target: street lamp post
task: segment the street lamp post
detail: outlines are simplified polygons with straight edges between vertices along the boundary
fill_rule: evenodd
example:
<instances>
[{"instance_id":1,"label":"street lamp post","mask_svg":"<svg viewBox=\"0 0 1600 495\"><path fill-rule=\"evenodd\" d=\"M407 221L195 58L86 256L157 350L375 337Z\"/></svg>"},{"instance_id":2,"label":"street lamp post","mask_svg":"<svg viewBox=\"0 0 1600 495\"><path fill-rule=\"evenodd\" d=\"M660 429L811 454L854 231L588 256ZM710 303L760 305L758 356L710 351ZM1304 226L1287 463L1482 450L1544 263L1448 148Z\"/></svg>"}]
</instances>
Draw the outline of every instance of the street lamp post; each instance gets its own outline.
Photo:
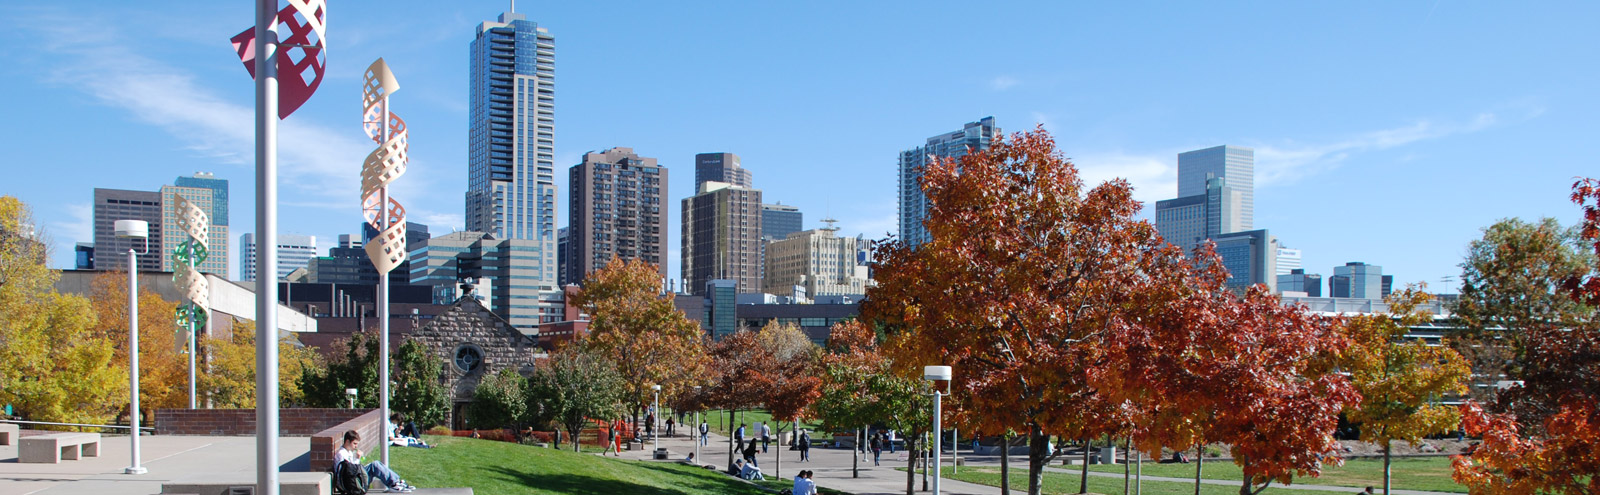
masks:
<instances>
[{"instance_id":1,"label":"street lamp post","mask_svg":"<svg viewBox=\"0 0 1600 495\"><path fill-rule=\"evenodd\" d=\"M697 463L703 462L700 453L701 442L699 430L700 420L700 414L699 407L696 407L695 414L695 421L693 429L691 432L691 439L695 447L694 457ZM702 388L702 386L693 386L697 398ZM698 406L698 397L697 404Z\"/></svg>"},{"instance_id":2,"label":"street lamp post","mask_svg":"<svg viewBox=\"0 0 1600 495\"><path fill-rule=\"evenodd\" d=\"M350 408L353 409L355 408L355 403L359 390L356 388L347 388L345 392L348 396L349 400Z\"/></svg>"},{"instance_id":3,"label":"street lamp post","mask_svg":"<svg viewBox=\"0 0 1600 495\"><path fill-rule=\"evenodd\" d=\"M124 470L125 474L137 475L147 473L147 469L141 466L140 457L140 434L138 326L138 277L137 255L148 253L148 225L147 221L131 220L116 220L114 224L115 237L142 240L144 252L133 249L131 242L128 254L129 347L130 385L130 430L131 465Z\"/></svg>"},{"instance_id":4,"label":"street lamp post","mask_svg":"<svg viewBox=\"0 0 1600 495\"><path fill-rule=\"evenodd\" d=\"M932 450L933 458L932 470L934 474L931 494L936 495L940 494L940 465L942 432L941 431L941 399L943 394L940 389L939 382L947 382L951 380L952 370L950 366L925 366L924 373L924 379L934 382L932 428L934 433Z\"/></svg>"},{"instance_id":5,"label":"street lamp post","mask_svg":"<svg viewBox=\"0 0 1600 495\"><path fill-rule=\"evenodd\" d=\"M659 408L659 395L661 388L659 384L651 385L654 395L653 420L650 426L653 448L659 453L659 429L655 423L659 423L659 416L661 412Z\"/></svg>"}]
</instances>

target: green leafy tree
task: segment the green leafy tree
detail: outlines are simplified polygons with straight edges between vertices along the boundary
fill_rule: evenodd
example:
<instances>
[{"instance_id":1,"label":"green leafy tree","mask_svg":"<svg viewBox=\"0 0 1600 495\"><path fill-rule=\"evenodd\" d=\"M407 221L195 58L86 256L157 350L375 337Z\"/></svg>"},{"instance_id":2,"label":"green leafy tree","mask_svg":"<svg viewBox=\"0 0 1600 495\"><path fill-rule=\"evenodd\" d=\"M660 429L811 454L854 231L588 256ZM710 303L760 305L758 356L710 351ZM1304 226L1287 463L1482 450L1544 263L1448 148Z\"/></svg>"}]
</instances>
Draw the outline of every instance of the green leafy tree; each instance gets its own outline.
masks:
<instances>
[{"instance_id":1,"label":"green leafy tree","mask_svg":"<svg viewBox=\"0 0 1600 495\"><path fill-rule=\"evenodd\" d=\"M449 391L443 381L443 360L430 352L427 346L416 340L408 338L400 346L394 360L393 384L390 407L424 428L445 423L449 411Z\"/></svg>"},{"instance_id":2,"label":"green leafy tree","mask_svg":"<svg viewBox=\"0 0 1600 495\"><path fill-rule=\"evenodd\" d=\"M527 380L511 368L503 368L482 378L474 392L473 401L468 407L466 413L468 421L476 427L487 428L517 428L525 416L527 404L523 390L526 385Z\"/></svg>"},{"instance_id":3,"label":"green leafy tree","mask_svg":"<svg viewBox=\"0 0 1600 495\"><path fill-rule=\"evenodd\" d=\"M343 340L333 343L334 358L323 368L310 370L300 375L300 383L308 403L314 407L336 408L349 406L346 389L353 388L358 390L356 408L378 408L380 401L378 375L379 340L374 332L358 332Z\"/></svg>"},{"instance_id":4,"label":"green leafy tree","mask_svg":"<svg viewBox=\"0 0 1600 495\"><path fill-rule=\"evenodd\" d=\"M1491 400L1497 381L1519 379L1527 351L1527 335L1540 329L1562 326L1588 311L1583 303L1572 298L1561 286L1567 280L1587 272L1587 267L1593 263L1593 255L1584 251L1577 228L1562 227L1555 219L1545 218L1533 223L1514 218L1501 220L1483 229L1483 237L1469 244L1467 256L1463 263L1461 295L1453 310L1464 330L1452 336L1456 349L1470 360L1475 371L1472 395L1481 400Z\"/></svg>"},{"instance_id":5,"label":"green leafy tree","mask_svg":"<svg viewBox=\"0 0 1600 495\"><path fill-rule=\"evenodd\" d=\"M611 363L574 346L559 351L537 368L527 382L526 393L528 414L536 419L547 419L554 422L570 435L573 451L579 451L578 437L583 428L590 425L590 418L609 418L621 413L624 396L624 384Z\"/></svg>"},{"instance_id":6,"label":"green leafy tree","mask_svg":"<svg viewBox=\"0 0 1600 495\"><path fill-rule=\"evenodd\" d=\"M0 403L12 404L16 414L37 421L89 423L107 423L114 417L118 410L127 406L127 367L115 361L116 345L112 340L101 338L95 328L97 320L94 306L84 297L59 294L52 288L60 273L46 268L47 240L32 228L35 223L27 206L14 196L0 196Z\"/></svg>"},{"instance_id":7,"label":"green leafy tree","mask_svg":"<svg viewBox=\"0 0 1600 495\"><path fill-rule=\"evenodd\" d=\"M1449 347L1428 345L1423 339L1406 340L1406 334L1409 328L1430 320L1432 315L1417 310L1430 297L1418 289L1408 288L1388 297L1390 313L1357 316L1346 321L1342 329L1351 344L1344 353L1341 369L1349 375L1362 400L1346 410L1349 420L1360 424L1362 440L1380 445L1384 448L1384 490L1387 495L1391 486L1391 444L1395 439L1415 444L1428 435L1444 433L1458 426L1461 420L1455 408L1438 403L1442 395L1463 393L1470 370L1463 357Z\"/></svg>"}]
</instances>

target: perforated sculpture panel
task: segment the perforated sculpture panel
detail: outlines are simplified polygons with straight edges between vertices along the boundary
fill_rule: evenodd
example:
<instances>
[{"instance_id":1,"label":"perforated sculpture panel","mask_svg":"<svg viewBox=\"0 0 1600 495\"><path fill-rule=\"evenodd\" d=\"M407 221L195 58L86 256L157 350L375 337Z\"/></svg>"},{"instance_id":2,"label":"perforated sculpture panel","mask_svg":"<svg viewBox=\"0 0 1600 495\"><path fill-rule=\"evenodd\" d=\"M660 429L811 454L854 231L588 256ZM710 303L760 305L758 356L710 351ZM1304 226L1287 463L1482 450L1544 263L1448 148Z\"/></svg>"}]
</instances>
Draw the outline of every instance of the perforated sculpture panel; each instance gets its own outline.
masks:
<instances>
[{"instance_id":1,"label":"perforated sculpture panel","mask_svg":"<svg viewBox=\"0 0 1600 495\"><path fill-rule=\"evenodd\" d=\"M276 58L279 90L279 119L286 118L309 99L323 80L326 66L325 39L326 0L288 0L288 5L278 12L279 51ZM253 27L238 34L231 39L235 50L252 77L255 77L255 31ZM288 32L287 36L282 35L286 27Z\"/></svg>"},{"instance_id":2,"label":"perforated sculpture panel","mask_svg":"<svg viewBox=\"0 0 1600 495\"><path fill-rule=\"evenodd\" d=\"M378 232L378 236L367 242L364 248L379 273L387 274L406 259L406 219L404 206L388 195L388 185L404 173L408 159L407 129L404 120L389 109L389 97L400 88L383 59L379 58L367 68L363 90L363 129L379 146L365 158L362 171L362 206L365 219Z\"/></svg>"}]
</instances>

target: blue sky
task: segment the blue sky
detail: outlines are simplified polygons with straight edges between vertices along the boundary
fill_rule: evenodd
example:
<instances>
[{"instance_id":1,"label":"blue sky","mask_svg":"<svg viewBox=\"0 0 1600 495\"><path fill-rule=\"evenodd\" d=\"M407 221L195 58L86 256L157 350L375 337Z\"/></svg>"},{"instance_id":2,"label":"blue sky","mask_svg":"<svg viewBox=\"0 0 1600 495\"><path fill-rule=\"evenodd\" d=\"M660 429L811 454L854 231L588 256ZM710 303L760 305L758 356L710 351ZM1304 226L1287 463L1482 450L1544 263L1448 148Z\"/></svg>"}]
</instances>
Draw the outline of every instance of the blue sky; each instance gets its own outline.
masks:
<instances>
[{"instance_id":1,"label":"blue sky","mask_svg":"<svg viewBox=\"0 0 1600 495\"><path fill-rule=\"evenodd\" d=\"M1304 252L1307 270L1326 275L1348 260L1381 265L1400 282L1431 282L1456 275L1467 244L1497 218L1553 216L1570 225L1579 215L1566 198L1574 175L1600 175L1596 88L1600 86L1600 3L1405 2L1114 3L1038 2L525 2L517 8L557 36L557 175L564 226L567 170L587 151L625 145L671 169L671 272L678 274L678 201L691 192L693 154L720 150L740 154L767 199L801 207L809 229L831 214L845 233L881 237L895 229L895 154L989 114L1009 133L1042 124L1091 181L1127 177L1147 203L1176 196L1176 153L1225 143L1257 149L1256 225ZM178 176L206 170L232 182L232 275L237 274L237 235L253 231L252 85L227 40L251 24L251 2L192 2L160 10L146 3L106 1L0 5L0 165L0 192L27 200L54 241L53 266L69 267L73 242L90 240L92 188L156 189ZM465 179L468 46L477 24L507 10L506 2L330 1L328 81L282 128L280 232L315 235L325 250L338 234L358 232L359 164L371 146L359 128L361 71L376 57L385 57L403 85L391 105L410 125L412 163L392 193L437 234L461 227Z\"/></svg>"}]
</instances>

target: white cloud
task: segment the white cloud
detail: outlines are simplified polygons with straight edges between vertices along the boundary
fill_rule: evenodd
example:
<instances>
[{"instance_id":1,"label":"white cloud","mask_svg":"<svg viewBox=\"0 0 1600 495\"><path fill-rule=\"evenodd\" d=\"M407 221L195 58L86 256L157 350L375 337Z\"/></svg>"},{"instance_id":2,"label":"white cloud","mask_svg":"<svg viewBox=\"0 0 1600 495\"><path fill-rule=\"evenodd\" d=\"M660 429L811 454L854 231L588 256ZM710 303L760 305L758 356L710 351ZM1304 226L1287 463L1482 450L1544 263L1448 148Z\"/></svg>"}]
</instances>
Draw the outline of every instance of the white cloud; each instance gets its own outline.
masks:
<instances>
[{"instance_id":1,"label":"white cloud","mask_svg":"<svg viewBox=\"0 0 1600 495\"><path fill-rule=\"evenodd\" d=\"M1173 197L1176 192L1175 152L1147 154L1134 154L1119 152L1092 153L1073 158L1072 162L1077 166L1086 187L1092 188L1106 181L1118 178L1127 179L1134 188L1134 198L1145 203L1147 207L1153 205L1154 201Z\"/></svg>"},{"instance_id":2,"label":"white cloud","mask_svg":"<svg viewBox=\"0 0 1600 495\"><path fill-rule=\"evenodd\" d=\"M988 83L991 89L997 91L1005 91L1022 83L1021 81L1010 76L1004 75L1003 75L992 78Z\"/></svg>"},{"instance_id":3,"label":"white cloud","mask_svg":"<svg viewBox=\"0 0 1600 495\"><path fill-rule=\"evenodd\" d=\"M898 235L898 212L896 199L888 199L869 203L863 205L859 204L845 212L833 216L838 219L839 235L853 237L858 234L863 234L866 239L874 240L884 238L891 234Z\"/></svg>"},{"instance_id":4,"label":"white cloud","mask_svg":"<svg viewBox=\"0 0 1600 495\"><path fill-rule=\"evenodd\" d=\"M1341 163L1353 154L1390 149L1421 141L1441 138L1452 135L1477 132L1495 125L1499 120L1494 113L1482 113L1469 120L1459 122L1420 120L1409 125L1363 133L1337 142L1317 144L1255 145L1256 169L1256 186L1261 187L1294 182L1300 179L1337 168Z\"/></svg>"},{"instance_id":5,"label":"white cloud","mask_svg":"<svg viewBox=\"0 0 1600 495\"><path fill-rule=\"evenodd\" d=\"M93 208L91 203L71 203L65 205L65 210L70 220L60 220L50 223L50 231L48 236L51 240L51 250L53 255L70 255L76 242L93 242Z\"/></svg>"}]
</instances>

